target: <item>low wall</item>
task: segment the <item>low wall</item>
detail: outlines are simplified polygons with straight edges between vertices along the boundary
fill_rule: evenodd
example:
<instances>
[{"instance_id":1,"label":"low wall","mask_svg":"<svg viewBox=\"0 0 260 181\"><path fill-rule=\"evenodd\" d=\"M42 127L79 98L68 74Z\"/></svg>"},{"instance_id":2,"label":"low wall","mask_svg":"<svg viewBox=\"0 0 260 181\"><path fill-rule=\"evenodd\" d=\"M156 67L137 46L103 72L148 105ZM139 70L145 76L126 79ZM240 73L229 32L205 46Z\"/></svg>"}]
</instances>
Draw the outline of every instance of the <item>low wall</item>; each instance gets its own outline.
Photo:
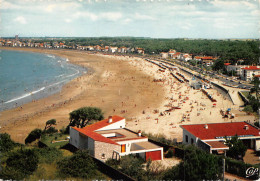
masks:
<instances>
[{"instance_id":1,"label":"low wall","mask_svg":"<svg viewBox=\"0 0 260 181\"><path fill-rule=\"evenodd\" d=\"M238 93L241 98L245 104L246 106L249 102L249 101L239 90Z\"/></svg>"},{"instance_id":2,"label":"low wall","mask_svg":"<svg viewBox=\"0 0 260 181\"><path fill-rule=\"evenodd\" d=\"M211 82L212 84L220 89L226 93L230 99L234 106L235 104L233 101L233 100L230 95L228 90L223 87L220 85L213 82Z\"/></svg>"},{"instance_id":3,"label":"low wall","mask_svg":"<svg viewBox=\"0 0 260 181\"><path fill-rule=\"evenodd\" d=\"M136 180L127 175L122 172L119 171L115 169L103 162L91 156L96 164L98 168L98 170L102 172L104 174L108 176L114 180L133 181L134 181Z\"/></svg>"}]
</instances>

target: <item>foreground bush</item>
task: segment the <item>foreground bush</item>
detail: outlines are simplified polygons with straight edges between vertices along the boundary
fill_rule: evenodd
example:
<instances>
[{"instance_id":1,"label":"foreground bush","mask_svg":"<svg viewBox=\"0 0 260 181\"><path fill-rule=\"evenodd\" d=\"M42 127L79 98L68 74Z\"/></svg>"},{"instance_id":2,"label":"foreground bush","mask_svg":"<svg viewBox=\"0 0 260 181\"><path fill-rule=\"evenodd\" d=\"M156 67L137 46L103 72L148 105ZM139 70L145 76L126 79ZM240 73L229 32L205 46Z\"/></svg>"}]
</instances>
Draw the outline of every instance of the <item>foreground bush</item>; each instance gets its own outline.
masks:
<instances>
[{"instance_id":1,"label":"foreground bush","mask_svg":"<svg viewBox=\"0 0 260 181\"><path fill-rule=\"evenodd\" d=\"M199 149L194 146L188 146L185 150L184 156L183 160L179 165L175 166L165 174L163 179L166 180L217 180L221 178L222 162L222 158L215 155L209 154L204 151Z\"/></svg>"},{"instance_id":2,"label":"foreground bush","mask_svg":"<svg viewBox=\"0 0 260 181\"><path fill-rule=\"evenodd\" d=\"M25 144L27 144L31 143L36 140L40 138L42 134L42 130L40 129L34 129L34 130L30 132L28 136L27 136L25 140Z\"/></svg>"},{"instance_id":3,"label":"foreground bush","mask_svg":"<svg viewBox=\"0 0 260 181\"><path fill-rule=\"evenodd\" d=\"M0 178L5 179L21 180L25 178L30 175L37 169L39 160L37 155L34 150L28 149L24 149L26 150L20 150L13 152L12 152L9 154L4 167L3 166L2 171L0 175Z\"/></svg>"},{"instance_id":4,"label":"foreground bush","mask_svg":"<svg viewBox=\"0 0 260 181\"><path fill-rule=\"evenodd\" d=\"M73 155L62 160L61 160L57 163L60 176L65 178L72 177L79 178L90 179L95 177L97 173L97 168L92 158L93 157L90 157L87 151L78 151Z\"/></svg>"},{"instance_id":5,"label":"foreground bush","mask_svg":"<svg viewBox=\"0 0 260 181\"><path fill-rule=\"evenodd\" d=\"M13 149L16 145L16 143L15 142L11 140L10 135L6 133L2 133L4 134L0 134L0 152L7 152Z\"/></svg>"},{"instance_id":6,"label":"foreground bush","mask_svg":"<svg viewBox=\"0 0 260 181\"><path fill-rule=\"evenodd\" d=\"M41 148L36 150L36 152L39 158L39 162L42 163L46 163L50 164L62 158L63 154L62 156L62 151L56 148L53 147L49 148L51 147L47 147L45 148Z\"/></svg>"}]
</instances>

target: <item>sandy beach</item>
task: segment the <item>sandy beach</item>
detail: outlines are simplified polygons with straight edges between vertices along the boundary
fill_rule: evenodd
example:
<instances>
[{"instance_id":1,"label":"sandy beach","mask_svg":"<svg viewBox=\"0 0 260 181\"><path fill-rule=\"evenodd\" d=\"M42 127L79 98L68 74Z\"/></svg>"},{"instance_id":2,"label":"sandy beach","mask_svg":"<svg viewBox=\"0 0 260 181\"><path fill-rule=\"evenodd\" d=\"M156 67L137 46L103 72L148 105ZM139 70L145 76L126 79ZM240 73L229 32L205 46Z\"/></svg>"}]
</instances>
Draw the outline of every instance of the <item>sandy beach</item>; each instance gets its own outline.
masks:
<instances>
[{"instance_id":1,"label":"sandy beach","mask_svg":"<svg viewBox=\"0 0 260 181\"><path fill-rule=\"evenodd\" d=\"M208 90L217 100L216 107L201 91L192 89L187 83L180 83L174 78L170 74L168 70L164 72L159 71L157 66L139 58L125 56L95 55L80 51L64 50L31 49L27 48L6 48L16 50L37 52L51 54L67 58L72 63L89 68L88 73L77 78L65 85L59 93L50 96L36 101L25 104L22 109L18 108L7 110L0 113L0 120L1 132L8 132L14 140L23 143L25 138L29 132L36 128L44 128L45 122L53 118L57 120L57 129L67 126L69 122L69 113L78 108L85 106L94 106L99 107L103 110L105 117L112 115L119 115L125 117L127 121L127 128L134 130L141 130L147 133L159 134L163 134L172 139L182 140L182 131L179 125L184 124L239 121L254 120L254 116L248 116L239 110L239 105L232 105L231 101L213 89ZM234 119L223 119L220 113L220 109L226 109L230 107L236 115ZM168 112L169 106L177 106L181 108ZM154 81L162 78L165 81ZM190 77L183 73L185 76Z\"/></svg>"}]
</instances>

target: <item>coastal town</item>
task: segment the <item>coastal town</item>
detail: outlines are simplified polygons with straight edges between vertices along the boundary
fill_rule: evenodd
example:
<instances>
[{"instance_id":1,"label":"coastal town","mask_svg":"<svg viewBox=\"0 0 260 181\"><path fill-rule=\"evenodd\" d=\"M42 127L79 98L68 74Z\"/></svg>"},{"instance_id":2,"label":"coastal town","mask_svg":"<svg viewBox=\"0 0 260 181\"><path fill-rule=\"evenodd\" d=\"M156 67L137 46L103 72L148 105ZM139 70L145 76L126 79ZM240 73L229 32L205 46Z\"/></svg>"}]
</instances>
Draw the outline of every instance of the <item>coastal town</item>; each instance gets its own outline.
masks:
<instances>
[{"instance_id":1,"label":"coastal town","mask_svg":"<svg viewBox=\"0 0 260 181\"><path fill-rule=\"evenodd\" d=\"M89 150L89 154L99 166L99 170L104 174L105 168L111 171L112 175L107 173L108 178L128 180L135 179L139 180L157 178L173 178L166 175L165 170L175 167L185 159L182 152L189 151L188 145L195 145L200 150L204 150L206 154L213 155L212 159L226 159L226 166L218 165L225 170L214 174L214 178L249 179L256 178L255 165L259 164L258 153L260 149L259 126L257 111L260 103L251 101L257 99L258 92L253 92L257 98L248 97L250 91L259 86L260 66L243 64L244 60L240 59L233 64L229 61L223 62L223 72L215 71L211 68L220 57L205 55L196 55L189 53L183 53L176 51L177 47L173 47L167 52L161 52L157 54L146 54L144 48L138 47L121 47L100 45L88 46L75 45L71 46L66 45L65 41L51 41L45 40L39 43L30 39L16 37L14 38L1 38L1 50L35 52L64 57L70 62L85 67L91 67L94 71L88 74L80 76L64 86L61 92L54 96L41 99L23 105L23 110L19 107L1 112L2 117L1 128L11 135L11 138L20 143L25 139L26 144L34 144L39 143L45 147L55 147L54 144L70 145L70 150ZM153 166L159 169L158 173L151 173L150 177L144 178L139 175L125 175L125 170L116 170L114 165L110 163L110 159L121 162L128 155L133 155L147 162L152 162ZM93 107L100 107L104 112L107 119L102 114L101 118L89 118L98 121L84 126L77 123L77 117L71 117L77 113L80 118L84 112ZM50 124L50 133L40 133L41 136L31 138L30 135L35 134L35 130L44 126ZM232 153L233 147L229 144L243 144L243 151ZM26 129L14 129L20 124L26 125ZM253 169L255 173L250 175L246 173L248 168ZM240 164L252 165L240 170ZM53 134L59 134L62 136L53 138ZM237 168L236 172L232 171L232 167ZM231 142L237 137L237 143ZM234 163L231 158L238 161ZM55 122L49 121L55 118ZM7 124L7 120L13 124ZM108 166L100 166L101 163ZM70 87L74 87L73 92ZM96 95L97 90L100 94ZM66 130L62 129L67 126Z\"/></svg>"}]
</instances>

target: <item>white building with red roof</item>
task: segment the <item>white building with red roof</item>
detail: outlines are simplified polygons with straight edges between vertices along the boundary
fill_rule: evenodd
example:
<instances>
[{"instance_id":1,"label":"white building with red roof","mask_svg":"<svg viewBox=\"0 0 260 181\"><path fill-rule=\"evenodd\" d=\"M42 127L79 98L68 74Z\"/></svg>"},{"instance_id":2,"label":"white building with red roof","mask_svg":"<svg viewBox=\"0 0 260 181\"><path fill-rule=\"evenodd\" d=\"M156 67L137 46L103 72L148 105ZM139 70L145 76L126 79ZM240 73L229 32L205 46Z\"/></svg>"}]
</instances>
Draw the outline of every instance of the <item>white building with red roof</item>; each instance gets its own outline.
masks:
<instances>
[{"instance_id":1,"label":"white building with red roof","mask_svg":"<svg viewBox=\"0 0 260 181\"><path fill-rule=\"evenodd\" d=\"M74 146L79 149L85 149L89 150L90 154L96 158L104 161L110 158L117 159L121 157L129 154L133 154L138 155L146 160L150 159L153 160L163 160L163 148L148 141L147 137L141 135L141 132L136 133L126 128L125 127L125 118L118 116L110 116L109 118L90 125L83 128L71 127L70 130L70 143Z\"/></svg>"},{"instance_id":2,"label":"white building with red roof","mask_svg":"<svg viewBox=\"0 0 260 181\"><path fill-rule=\"evenodd\" d=\"M241 78L242 80L249 81L253 80L253 77L256 75L260 75L260 66L248 66L243 68L242 67L242 71Z\"/></svg>"},{"instance_id":3,"label":"white building with red roof","mask_svg":"<svg viewBox=\"0 0 260 181\"><path fill-rule=\"evenodd\" d=\"M239 137L248 148L253 149L257 151L260 150L260 132L258 128L246 122L232 122L228 123L219 123L203 124L183 125L179 126L183 129L183 144L194 144L203 149L212 153L226 153L224 152L230 148L225 145L225 137L230 138L236 135Z\"/></svg>"}]
</instances>

